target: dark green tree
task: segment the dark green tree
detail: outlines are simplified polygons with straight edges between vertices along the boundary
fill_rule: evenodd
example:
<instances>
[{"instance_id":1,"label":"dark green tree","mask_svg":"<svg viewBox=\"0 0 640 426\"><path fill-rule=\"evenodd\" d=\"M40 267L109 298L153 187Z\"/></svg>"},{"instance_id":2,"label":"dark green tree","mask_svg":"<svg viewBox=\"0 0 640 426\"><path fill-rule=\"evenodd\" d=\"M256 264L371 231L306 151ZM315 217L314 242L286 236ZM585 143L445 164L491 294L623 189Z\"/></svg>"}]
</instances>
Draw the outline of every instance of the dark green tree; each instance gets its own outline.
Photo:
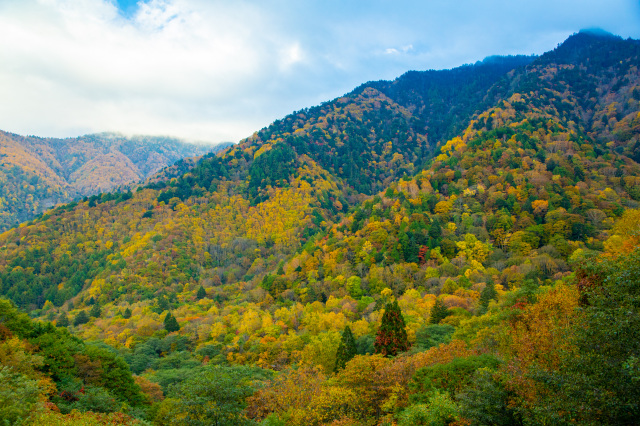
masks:
<instances>
[{"instance_id":1,"label":"dark green tree","mask_svg":"<svg viewBox=\"0 0 640 426\"><path fill-rule=\"evenodd\" d=\"M196 296L197 300L200 300L206 297L208 295L203 287L204 286L200 286L197 292Z\"/></svg>"},{"instance_id":2,"label":"dark green tree","mask_svg":"<svg viewBox=\"0 0 640 426\"><path fill-rule=\"evenodd\" d=\"M92 317L99 317L101 314L101 310L99 304L95 303L92 307L89 314Z\"/></svg>"},{"instance_id":3,"label":"dark green tree","mask_svg":"<svg viewBox=\"0 0 640 426\"><path fill-rule=\"evenodd\" d=\"M357 349L355 340L353 335L349 326L346 326L342 334L342 336L336 355L336 363L334 369L335 373L336 372L345 367L346 363L354 357L357 353Z\"/></svg>"},{"instance_id":4,"label":"dark green tree","mask_svg":"<svg viewBox=\"0 0 640 426\"><path fill-rule=\"evenodd\" d=\"M169 310L170 308L169 302L165 296L166 295L162 295L160 296L159 296L153 309L156 313L160 314L165 311Z\"/></svg>"},{"instance_id":5,"label":"dark green tree","mask_svg":"<svg viewBox=\"0 0 640 426\"><path fill-rule=\"evenodd\" d=\"M442 235L442 229L440 223L438 219L434 219L429 230L429 236L434 239L439 239Z\"/></svg>"},{"instance_id":6,"label":"dark green tree","mask_svg":"<svg viewBox=\"0 0 640 426\"><path fill-rule=\"evenodd\" d=\"M495 286L491 280L488 281L486 285L481 294L479 301L480 309L480 313L485 313L491 300L495 300L497 297L497 291L495 290Z\"/></svg>"},{"instance_id":7,"label":"dark green tree","mask_svg":"<svg viewBox=\"0 0 640 426\"><path fill-rule=\"evenodd\" d=\"M164 326L167 331L170 332L179 331L180 327L176 319L170 314L172 313L167 313L167 314L164 320Z\"/></svg>"},{"instance_id":8,"label":"dark green tree","mask_svg":"<svg viewBox=\"0 0 640 426\"><path fill-rule=\"evenodd\" d=\"M518 396L513 390L507 389L503 383L504 379L502 374L489 368L479 368L472 377L469 386L464 387L461 392L457 393L456 397L460 405L461 413L464 418L469 420L471 425L519 426L525 424L523 417L516 406L512 403Z\"/></svg>"},{"instance_id":9,"label":"dark green tree","mask_svg":"<svg viewBox=\"0 0 640 426\"><path fill-rule=\"evenodd\" d=\"M68 318L66 312L62 312L58 317L56 323L57 326L60 327L65 327L69 326L70 323Z\"/></svg>"},{"instance_id":10,"label":"dark green tree","mask_svg":"<svg viewBox=\"0 0 640 426\"><path fill-rule=\"evenodd\" d=\"M429 322L432 324L437 324L443 319L449 315L449 310L444 304L441 300L437 299L431 311Z\"/></svg>"},{"instance_id":11,"label":"dark green tree","mask_svg":"<svg viewBox=\"0 0 640 426\"><path fill-rule=\"evenodd\" d=\"M129 319L131 317L132 313L129 307L127 307L124 312L123 314L123 318L125 319Z\"/></svg>"},{"instance_id":12,"label":"dark green tree","mask_svg":"<svg viewBox=\"0 0 640 426\"><path fill-rule=\"evenodd\" d=\"M86 312L87 311L82 310L75 316L73 324L75 326L88 323L90 319Z\"/></svg>"},{"instance_id":13,"label":"dark green tree","mask_svg":"<svg viewBox=\"0 0 640 426\"><path fill-rule=\"evenodd\" d=\"M201 425L213 426L232 425L252 425L256 423L247 418L244 412L246 405L246 398L252 395L256 389L256 385L262 378L261 373L254 368L241 366L228 367L216 366L206 366L198 373L171 388L169 392L170 397L162 405L155 420L161 424L174 423L176 417L180 419L179 424L196 426Z\"/></svg>"},{"instance_id":14,"label":"dark green tree","mask_svg":"<svg viewBox=\"0 0 640 426\"><path fill-rule=\"evenodd\" d=\"M375 353L379 353L385 356L394 356L401 352L407 351L410 347L405 329L406 325L397 301L391 303L387 303L385 307L385 311L382 318L380 327L376 336L376 340L374 345Z\"/></svg>"}]
</instances>

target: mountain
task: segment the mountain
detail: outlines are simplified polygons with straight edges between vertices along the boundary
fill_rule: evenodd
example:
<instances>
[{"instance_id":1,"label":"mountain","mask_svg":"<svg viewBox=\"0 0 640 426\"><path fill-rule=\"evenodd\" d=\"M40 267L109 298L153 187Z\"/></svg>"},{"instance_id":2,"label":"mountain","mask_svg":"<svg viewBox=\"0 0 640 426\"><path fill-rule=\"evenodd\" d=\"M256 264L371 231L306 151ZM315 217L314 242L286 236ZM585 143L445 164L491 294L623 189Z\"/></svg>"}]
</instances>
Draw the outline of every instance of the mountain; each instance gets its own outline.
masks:
<instances>
[{"instance_id":1,"label":"mountain","mask_svg":"<svg viewBox=\"0 0 640 426\"><path fill-rule=\"evenodd\" d=\"M578 33L557 49L530 63L525 69L508 76L510 91L494 106L475 116L461 135L448 141L428 167L411 178L407 177L393 183L383 192L359 205L320 240L284 265L285 282L296 287L312 287L315 294L331 294L330 282L338 276L357 278L358 286L349 294L374 294L389 286L397 295L411 288L438 289L466 309L473 304L473 292L461 297L455 290L472 288L474 283L494 281L509 289L525 278L551 280L569 272L566 259L578 248L602 249L611 225L626 208L637 208L640 200L640 166L636 160L638 143L638 86L640 82L634 62L640 53L638 42ZM307 278L308 270L302 266L312 255L326 280L320 282ZM597 60L601 62L591 72L585 69Z\"/></svg>"},{"instance_id":2,"label":"mountain","mask_svg":"<svg viewBox=\"0 0 640 426\"><path fill-rule=\"evenodd\" d=\"M242 144L248 153L281 142L293 148L298 155L307 154L322 167L344 181L357 192L370 195L380 191L391 182L405 175L412 175L428 161L436 146L463 128L463 124L489 100L487 91L508 72L531 61L533 57L515 56L488 59L479 63L441 71L410 72L391 82L372 82L364 84L347 95L321 105L294 113L256 133Z\"/></svg>"},{"instance_id":3,"label":"mountain","mask_svg":"<svg viewBox=\"0 0 640 426\"><path fill-rule=\"evenodd\" d=\"M29 219L50 207L76 198L114 190L148 178L157 171L185 157L199 156L218 148L189 144L174 138L142 136L129 137L107 133L64 139L25 137L0 131L0 180L3 184L0 190L0 231Z\"/></svg>"},{"instance_id":4,"label":"mountain","mask_svg":"<svg viewBox=\"0 0 640 426\"><path fill-rule=\"evenodd\" d=\"M291 114L222 152L207 155L178 178L179 167L131 193L97 195L59 207L0 235L0 292L38 319L66 323L75 336L108 344L126 360L133 372L159 385L168 398L148 412L157 424L189 416L203 398L221 400L214 383L232 383L237 405L249 418L271 424L383 423L417 424L421 421L502 424L624 424L637 416L637 327L640 315L636 306L640 220L640 73L640 41L582 31L541 57L494 58L452 70L408 73L392 82L370 82L331 102ZM372 354L383 314L395 300L404 317L406 337L414 349L393 359ZM341 370L336 367L336 352L349 325L358 355Z\"/></svg>"}]
</instances>

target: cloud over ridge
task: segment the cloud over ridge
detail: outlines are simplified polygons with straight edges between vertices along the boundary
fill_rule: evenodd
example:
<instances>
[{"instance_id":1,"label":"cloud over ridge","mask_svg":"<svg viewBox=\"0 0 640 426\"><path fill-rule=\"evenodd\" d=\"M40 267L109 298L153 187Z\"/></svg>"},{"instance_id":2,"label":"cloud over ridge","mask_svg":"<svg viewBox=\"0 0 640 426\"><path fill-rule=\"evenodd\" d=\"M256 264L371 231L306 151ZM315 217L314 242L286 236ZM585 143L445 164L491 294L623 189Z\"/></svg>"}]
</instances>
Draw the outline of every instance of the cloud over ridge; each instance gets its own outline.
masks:
<instances>
[{"instance_id":1,"label":"cloud over ridge","mask_svg":"<svg viewBox=\"0 0 640 426\"><path fill-rule=\"evenodd\" d=\"M288 112L338 96L367 80L393 78L410 69L447 68L481 59L489 54L542 53L582 27L597 26L626 37L638 38L638 4L630 1L597 1L539 2L534 6L513 6L513 2L495 0L480 5L470 0L457 2L455 9L447 2L402 1L393 3L376 0L361 6L332 0L300 2L277 0L228 2L196 0L142 0L127 13L113 0L3 0L0 9L0 129L21 133L60 137L100 131L164 134L214 142L225 140L236 141Z\"/></svg>"}]
</instances>

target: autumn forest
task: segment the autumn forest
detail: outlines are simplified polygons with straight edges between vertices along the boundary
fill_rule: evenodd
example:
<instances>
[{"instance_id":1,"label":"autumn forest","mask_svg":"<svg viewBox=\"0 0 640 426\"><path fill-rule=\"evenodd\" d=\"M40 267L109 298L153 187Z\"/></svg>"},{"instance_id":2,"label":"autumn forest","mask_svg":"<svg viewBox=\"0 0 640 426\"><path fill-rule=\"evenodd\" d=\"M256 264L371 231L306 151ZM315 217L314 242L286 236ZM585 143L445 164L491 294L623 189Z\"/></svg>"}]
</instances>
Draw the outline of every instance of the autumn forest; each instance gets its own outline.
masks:
<instances>
[{"instance_id":1,"label":"autumn forest","mask_svg":"<svg viewBox=\"0 0 640 426\"><path fill-rule=\"evenodd\" d=\"M368 82L339 98L287 115L236 144L209 152L183 143L104 136L75 140L64 154L54 148L64 142L0 134L0 419L10 425L152 425L604 425L637 424L640 411L640 41L583 30L541 56L490 57L481 62L443 71L411 71L392 81ZM108 188L100 183L105 174L113 177ZM127 180L116 174L126 165Z\"/></svg>"}]
</instances>

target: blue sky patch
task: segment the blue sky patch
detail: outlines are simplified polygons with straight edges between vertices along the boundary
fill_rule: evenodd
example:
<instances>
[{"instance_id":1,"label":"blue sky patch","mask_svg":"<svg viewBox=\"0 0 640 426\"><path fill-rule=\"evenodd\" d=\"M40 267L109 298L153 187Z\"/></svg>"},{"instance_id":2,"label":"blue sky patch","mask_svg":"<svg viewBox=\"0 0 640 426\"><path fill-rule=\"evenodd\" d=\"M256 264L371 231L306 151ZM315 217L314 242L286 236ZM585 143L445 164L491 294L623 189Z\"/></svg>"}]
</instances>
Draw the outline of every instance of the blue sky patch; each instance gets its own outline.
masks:
<instances>
[{"instance_id":1,"label":"blue sky patch","mask_svg":"<svg viewBox=\"0 0 640 426\"><path fill-rule=\"evenodd\" d=\"M132 17L138 9L138 0L117 0L115 2L119 9L121 14L126 17Z\"/></svg>"}]
</instances>

